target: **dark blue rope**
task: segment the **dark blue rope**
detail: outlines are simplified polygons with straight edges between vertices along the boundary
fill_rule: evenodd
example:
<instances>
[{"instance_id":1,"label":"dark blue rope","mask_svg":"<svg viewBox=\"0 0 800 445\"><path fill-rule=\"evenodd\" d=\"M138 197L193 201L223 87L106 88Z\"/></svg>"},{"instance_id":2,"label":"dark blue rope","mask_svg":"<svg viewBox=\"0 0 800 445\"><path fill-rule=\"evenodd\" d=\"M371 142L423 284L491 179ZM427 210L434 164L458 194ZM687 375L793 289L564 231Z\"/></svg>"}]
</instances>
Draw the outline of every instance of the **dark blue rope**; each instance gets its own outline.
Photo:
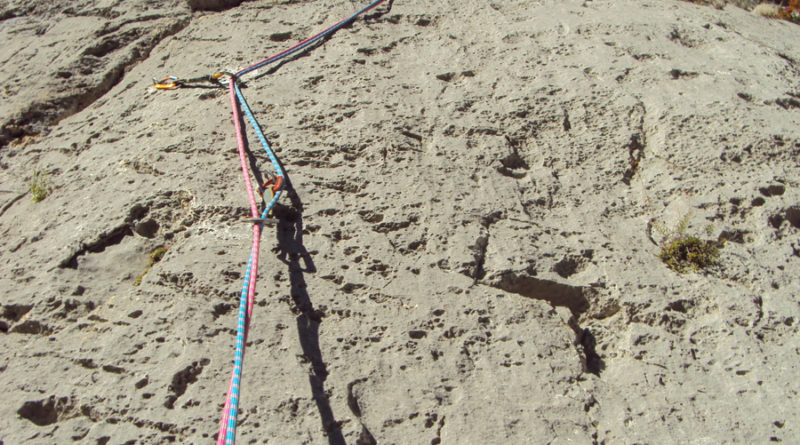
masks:
<instances>
[{"instance_id":1,"label":"dark blue rope","mask_svg":"<svg viewBox=\"0 0 800 445\"><path fill-rule=\"evenodd\" d=\"M333 33L363 13L372 9L387 0L376 0L371 3L347 18L330 27L324 31L310 38L305 40L290 48L278 54L239 71L233 76L238 77L282 59L306 48L321 39Z\"/></svg>"}]
</instances>

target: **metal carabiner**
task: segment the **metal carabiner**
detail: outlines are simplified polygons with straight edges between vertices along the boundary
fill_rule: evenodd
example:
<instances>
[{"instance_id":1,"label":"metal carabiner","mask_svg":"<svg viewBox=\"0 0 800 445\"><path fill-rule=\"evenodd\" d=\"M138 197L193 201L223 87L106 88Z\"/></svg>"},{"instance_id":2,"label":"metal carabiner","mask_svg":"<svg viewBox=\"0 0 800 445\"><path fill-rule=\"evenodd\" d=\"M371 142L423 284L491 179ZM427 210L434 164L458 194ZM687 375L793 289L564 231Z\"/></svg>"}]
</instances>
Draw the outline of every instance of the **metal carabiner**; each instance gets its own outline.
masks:
<instances>
[{"instance_id":1,"label":"metal carabiner","mask_svg":"<svg viewBox=\"0 0 800 445\"><path fill-rule=\"evenodd\" d=\"M283 183L283 176L277 176L271 173L268 174L269 178L261 185L261 191L262 198L265 190L270 190L273 195L280 191L282 187ZM272 187L267 188L271 183Z\"/></svg>"},{"instance_id":2,"label":"metal carabiner","mask_svg":"<svg viewBox=\"0 0 800 445\"><path fill-rule=\"evenodd\" d=\"M235 78L234 74L224 71L219 71L209 76L209 80L222 86L226 86L230 81L230 80ZM229 80L225 81L220 79L224 76L228 76Z\"/></svg>"},{"instance_id":3,"label":"metal carabiner","mask_svg":"<svg viewBox=\"0 0 800 445\"><path fill-rule=\"evenodd\" d=\"M178 88L182 85L182 81L180 81L177 77L173 76L169 76L159 81L153 78L154 87L158 90L163 90L174 89Z\"/></svg>"}]
</instances>

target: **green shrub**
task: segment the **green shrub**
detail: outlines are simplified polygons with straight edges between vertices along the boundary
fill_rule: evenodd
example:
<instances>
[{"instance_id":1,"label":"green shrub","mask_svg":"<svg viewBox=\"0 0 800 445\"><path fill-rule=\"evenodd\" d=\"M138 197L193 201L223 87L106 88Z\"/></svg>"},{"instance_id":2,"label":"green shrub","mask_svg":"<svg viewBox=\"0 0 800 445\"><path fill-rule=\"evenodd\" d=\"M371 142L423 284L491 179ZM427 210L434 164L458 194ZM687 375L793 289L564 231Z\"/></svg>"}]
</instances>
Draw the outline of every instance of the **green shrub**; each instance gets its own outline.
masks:
<instances>
[{"instance_id":1,"label":"green shrub","mask_svg":"<svg viewBox=\"0 0 800 445\"><path fill-rule=\"evenodd\" d=\"M697 236L691 236L687 234L690 215L688 214L680 220L673 230L669 231L660 225L655 227L663 236L660 245L659 258L670 268L680 273L704 269L717 263L719 256L719 249L723 246L716 241L702 239ZM707 236L713 231L713 227L709 225L706 229Z\"/></svg>"},{"instance_id":2,"label":"green shrub","mask_svg":"<svg viewBox=\"0 0 800 445\"><path fill-rule=\"evenodd\" d=\"M669 242L662 245L659 257L666 265L677 272L681 273L689 271L695 271L716 264L719 256L719 249L716 242L712 241L702 240L693 236L674 238Z\"/></svg>"},{"instance_id":3,"label":"green shrub","mask_svg":"<svg viewBox=\"0 0 800 445\"><path fill-rule=\"evenodd\" d=\"M45 199L49 195L50 187L47 175L37 170L35 170L29 185L29 191L34 202L39 202Z\"/></svg>"}]
</instances>

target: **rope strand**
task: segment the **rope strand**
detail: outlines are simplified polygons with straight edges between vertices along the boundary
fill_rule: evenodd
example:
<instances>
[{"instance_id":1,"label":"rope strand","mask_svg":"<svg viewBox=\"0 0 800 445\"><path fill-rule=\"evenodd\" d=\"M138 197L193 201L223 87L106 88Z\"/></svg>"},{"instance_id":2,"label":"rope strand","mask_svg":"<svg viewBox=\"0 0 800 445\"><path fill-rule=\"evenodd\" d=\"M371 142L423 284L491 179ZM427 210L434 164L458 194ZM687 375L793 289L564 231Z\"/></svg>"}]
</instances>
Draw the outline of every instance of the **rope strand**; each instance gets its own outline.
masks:
<instances>
[{"instance_id":1,"label":"rope strand","mask_svg":"<svg viewBox=\"0 0 800 445\"><path fill-rule=\"evenodd\" d=\"M172 89L190 87L216 88L228 86L240 163L249 203L251 217L243 220L253 224L253 239L251 251L243 281L238 310L234 362L229 387L220 422L216 445L234 445L238 417L240 388L245 350L254 303L258 269L260 238L263 223L282 194L285 174L275 154L269 144L241 91L237 82L240 77L305 49L316 42L328 36L386 0L375 0L350 16L340 21L321 32L305 39L275 55L254 64L233 74L221 72L208 76L186 79L181 79L171 76L159 81L154 79L155 89ZM244 131L241 124L240 106L251 125L272 164L276 173L275 184L270 188L271 196L260 216L247 162L246 149L244 142ZM225 74L231 78L226 82L219 79ZM393 0L389 0L390 9Z\"/></svg>"},{"instance_id":2,"label":"rope strand","mask_svg":"<svg viewBox=\"0 0 800 445\"><path fill-rule=\"evenodd\" d=\"M315 42L331 34L362 14L374 8L387 0L376 0L350 16L331 26L325 30L313 36L307 38L289 48L273 56L256 63L235 73L234 77L238 77L270 64L297 52L309 46Z\"/></svg>"},{"instance_id":3,"label":"rope strand","mask_svg":"<svg viewBox=\"0 0 800 445\"><path fill-rule=\"evenodd\" d=\"M257 278L257 273L260 233L260 224L253 224L253 241L250 258L244 280L238 315L234 363L229 389L221 422L217 444L232 444L235 440L235 433L238 410L239 393L247 332L251 316ZM240 163L250 205L252 218L258 217L257 205L248 169L244 141L244 137L240 122L239 108L235 91L236 79L231 79L229 83L229 92Z\"/></svg>"}]
</instances>

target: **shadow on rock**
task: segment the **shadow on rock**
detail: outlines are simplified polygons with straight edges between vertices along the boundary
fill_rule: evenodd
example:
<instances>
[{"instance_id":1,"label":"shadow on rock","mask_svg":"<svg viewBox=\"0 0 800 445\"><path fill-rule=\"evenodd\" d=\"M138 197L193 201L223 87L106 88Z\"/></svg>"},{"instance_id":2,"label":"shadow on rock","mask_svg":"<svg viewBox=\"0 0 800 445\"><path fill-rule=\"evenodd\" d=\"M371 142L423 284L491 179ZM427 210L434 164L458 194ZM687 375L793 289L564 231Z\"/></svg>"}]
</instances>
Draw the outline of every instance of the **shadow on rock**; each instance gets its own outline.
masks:
<instances>
[{"instance_id":1,"label":"shadow on rock","mask_svg":"<svg viewBox=\"0 0 800 445\"><path fill-rule=\"evenodd\" d=\"M322 319L322 313L315 309L308 293L304 273L316 273L312 257L303 245L303 232L302 203L289 179L285 176L285 191L290 201L290 207L280 205L275 207L274 212L278 220L277 234L278 248L278 257L288 268L293 306L291 311L297 316L296 321L299 339L303 352L303 357L310 363L309 382L313 397L319 411L323 427L327 433L329 445L341 445L346 444L340 428L340 422L336 421L325 390L324 383L328 374L319 346L319 329Z\"/></svg>"}]
</instances>

